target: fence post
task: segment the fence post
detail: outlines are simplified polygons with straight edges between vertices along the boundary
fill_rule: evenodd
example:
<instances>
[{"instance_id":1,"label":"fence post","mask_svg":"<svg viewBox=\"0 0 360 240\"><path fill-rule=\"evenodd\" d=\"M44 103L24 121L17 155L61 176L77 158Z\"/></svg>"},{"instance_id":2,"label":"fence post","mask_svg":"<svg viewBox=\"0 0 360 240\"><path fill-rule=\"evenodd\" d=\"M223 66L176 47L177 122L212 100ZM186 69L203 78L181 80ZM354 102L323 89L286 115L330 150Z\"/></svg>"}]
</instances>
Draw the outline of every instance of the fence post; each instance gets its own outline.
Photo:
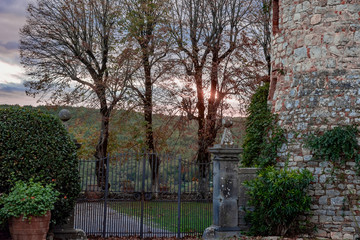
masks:
<instances>
[{"instance_id":1,"label":"fence post","mask_svg":"<svg viewBox=\"0 0 360 240\"><path fill-rule=\"evenodd\" d=\"M181 176L181 156L179 156L179 165L178 169L179 173L178 178L178 227L177 236L180 240L180 235L181 229L180 231L181 223L181 179L182 181Z\"/></svg>"},{"instance_id":2,"label":"fence post","mask_svg":"<svg viewBox=\"0 0 360 240\"><path fill-rule=\"evenodd\" d=\"M108 194L109 188L108 190L109 180L109 154L106 159L105 182L105 187L104 204L104 210L103 227L103 237L106 237L106 233L107 215L107 200Z\"/></svg>"}]
</instances>

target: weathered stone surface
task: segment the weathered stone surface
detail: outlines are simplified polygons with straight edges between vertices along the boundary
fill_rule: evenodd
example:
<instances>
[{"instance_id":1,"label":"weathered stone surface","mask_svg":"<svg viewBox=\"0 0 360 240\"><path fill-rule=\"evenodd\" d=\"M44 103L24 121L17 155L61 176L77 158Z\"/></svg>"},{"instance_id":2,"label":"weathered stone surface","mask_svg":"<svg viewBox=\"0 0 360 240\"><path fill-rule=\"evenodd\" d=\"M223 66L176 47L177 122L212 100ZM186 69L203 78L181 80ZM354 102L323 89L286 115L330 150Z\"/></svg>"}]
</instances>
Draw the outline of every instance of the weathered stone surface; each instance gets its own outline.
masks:
<instances>
[{"instance_id":1,"label":"weathered stone surface","mask_svg":"<svg viewBox=\"0 0 360 240\"><path fill-rule=\"evenodd\" d=\"M247 190L246 187L242 184L246 181L252 180L252 179L256 178L258 169L256 168L240 168L238 172L239 173L238 178L239 183L238 184L239 188L238 199L238 209L239 213L238 214L239 220L238 227L239 225L241 231L245 231L248 230L249 226L247 224L245 220L245 209L252 208L247 203L249 199L246 193Z\"/></svg>"},{"instance_id":2,"label":"weathered stone surface","mask_svg":"<svg viewBox=\"0 0 360 240\"><path fill-rule=\"evenodd\" d=\"M338 239L353 237L354 233L352 228L356 225L346 200L350 190L360 194L360 177L356 175L354 162L348 162L341 171L344 175L343 182L333 181L334 177L332 163L312 159L312 153L304 146L304 139L309 133L318 131L323 132L339 125L360 124L360 65L359 61L360 51L360 5L358 1L329 0L309 1L302 1L281 0L280 5L279 26L280 32L273 37L272 46L272 69L283 69L282 74L274 70L270 79L277 79L275 93L268 98L273 112L278 114L278 124L283 128L297 134L287 134L290 144L286 147L282 147L278 155L280 159L278 166L284 168L285 162L290 169L308 168L314 176L314 182L310 188L309 193L313 200L312 208L314 215L310 220L315 223L318 229L316 236ZM352 206L352 210L359 212L358 206Z\"/></svg>"},{"instance_id":3,"label":"weathered stone surface","mask_svg":"<svg viewBox=\"0 0 360 240\"><path fill-rule=\"evenodd\" d=\"M214 154L213 165L214 176L213 177L213 227L208 228L204 233L204 239L223 239L226 237L240 236L239 219L238 215L239 213L238 200L239 196L238 165L239 160L238 156L243 150L231 145L217 145L208 151Z\"/></svg>"},{"instance_id":4,"label":"weathered stone surface","mask_svg":"<svg viewBox=\"0 0 360 240\"><path fill-rule=\"evenodd\" d=\"M210 226L211 227L206 228L203 234L202 239L207 240L215 240L232 239L237 239L241 236L240 232L223 232L219 231L219 227L214 225Z\"/></svg>"}]
</instances>

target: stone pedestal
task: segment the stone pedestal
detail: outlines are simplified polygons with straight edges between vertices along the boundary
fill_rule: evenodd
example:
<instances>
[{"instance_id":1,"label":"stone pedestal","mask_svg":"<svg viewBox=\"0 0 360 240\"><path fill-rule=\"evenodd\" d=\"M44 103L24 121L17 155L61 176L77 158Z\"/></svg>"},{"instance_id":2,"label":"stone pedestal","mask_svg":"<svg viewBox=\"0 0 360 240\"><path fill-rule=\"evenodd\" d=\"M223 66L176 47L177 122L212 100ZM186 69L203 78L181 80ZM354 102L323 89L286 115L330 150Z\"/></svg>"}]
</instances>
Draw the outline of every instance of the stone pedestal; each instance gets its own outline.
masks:
<instances>
[{"instance_id":1,"label":"stone pedestal","mask_svg":"<svg viewBox=\"0 0 360 240\"><path fill-rule=\"evenodd\" d=\"M213 225L206 229L203 236L204 239L223 239L240 236L240 229L238 225L238 193L239 189L238 182L238 166L239 160L238 156L243 150L231 145L216 145L208 151L215 155L213 162L214 175L213 180Z\"/></svg>"}]
</instances>

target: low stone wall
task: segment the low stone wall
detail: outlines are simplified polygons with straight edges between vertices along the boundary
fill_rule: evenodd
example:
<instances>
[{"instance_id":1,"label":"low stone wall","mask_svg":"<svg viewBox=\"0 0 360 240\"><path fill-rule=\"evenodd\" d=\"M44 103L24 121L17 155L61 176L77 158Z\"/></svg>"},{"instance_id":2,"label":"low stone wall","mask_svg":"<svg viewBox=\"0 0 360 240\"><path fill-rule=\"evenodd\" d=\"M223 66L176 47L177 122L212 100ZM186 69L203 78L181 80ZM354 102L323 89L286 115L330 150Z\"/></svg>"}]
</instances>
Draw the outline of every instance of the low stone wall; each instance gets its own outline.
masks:
<instances>
[{"instance_id":1,"label":"low stone wall","mask_svg":"<svg viewBox=\"0 0 360 240\"><path fill-rule=\"evenodd\" d=\"M247 190L246 187L242 184L246 181L252 180L252 179L256 178L257 174L258 168L239 168L238 171L238 179L239 183L238 184L239 188L238 201L238 208L239 212L238 216L239 216L238 224L241 231L245 231L249 229L249 227L246 223L244 218L245 216L245 209L246 209L251 206L246 205L249 199L246 193Z\"/></svg>"}]
</instances>

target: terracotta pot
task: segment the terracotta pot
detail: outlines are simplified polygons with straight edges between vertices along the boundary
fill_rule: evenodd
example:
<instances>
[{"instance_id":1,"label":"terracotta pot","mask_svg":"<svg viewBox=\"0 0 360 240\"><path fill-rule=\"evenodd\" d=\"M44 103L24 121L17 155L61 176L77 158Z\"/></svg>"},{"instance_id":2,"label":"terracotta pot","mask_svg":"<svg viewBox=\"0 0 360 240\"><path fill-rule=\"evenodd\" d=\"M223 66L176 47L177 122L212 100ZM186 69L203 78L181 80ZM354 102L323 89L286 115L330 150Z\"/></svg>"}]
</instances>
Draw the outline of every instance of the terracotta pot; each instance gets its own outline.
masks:
<instances>
[{"instance_id":1,"label":"terracotta pot","mask_svg":"<svg viewBox=\"0 0 360 240\"><path fill-rule=\"evenodd\" d=\"M10 232L12 239L13 240L45 240L49 229L49 225L51 217L51 212L49 211L43 216L32 216L30 221L28 218L23 220L23 216L21 216L17 218L13 217L10 219L9 226Z\"/></svg>"}]
</instances>

